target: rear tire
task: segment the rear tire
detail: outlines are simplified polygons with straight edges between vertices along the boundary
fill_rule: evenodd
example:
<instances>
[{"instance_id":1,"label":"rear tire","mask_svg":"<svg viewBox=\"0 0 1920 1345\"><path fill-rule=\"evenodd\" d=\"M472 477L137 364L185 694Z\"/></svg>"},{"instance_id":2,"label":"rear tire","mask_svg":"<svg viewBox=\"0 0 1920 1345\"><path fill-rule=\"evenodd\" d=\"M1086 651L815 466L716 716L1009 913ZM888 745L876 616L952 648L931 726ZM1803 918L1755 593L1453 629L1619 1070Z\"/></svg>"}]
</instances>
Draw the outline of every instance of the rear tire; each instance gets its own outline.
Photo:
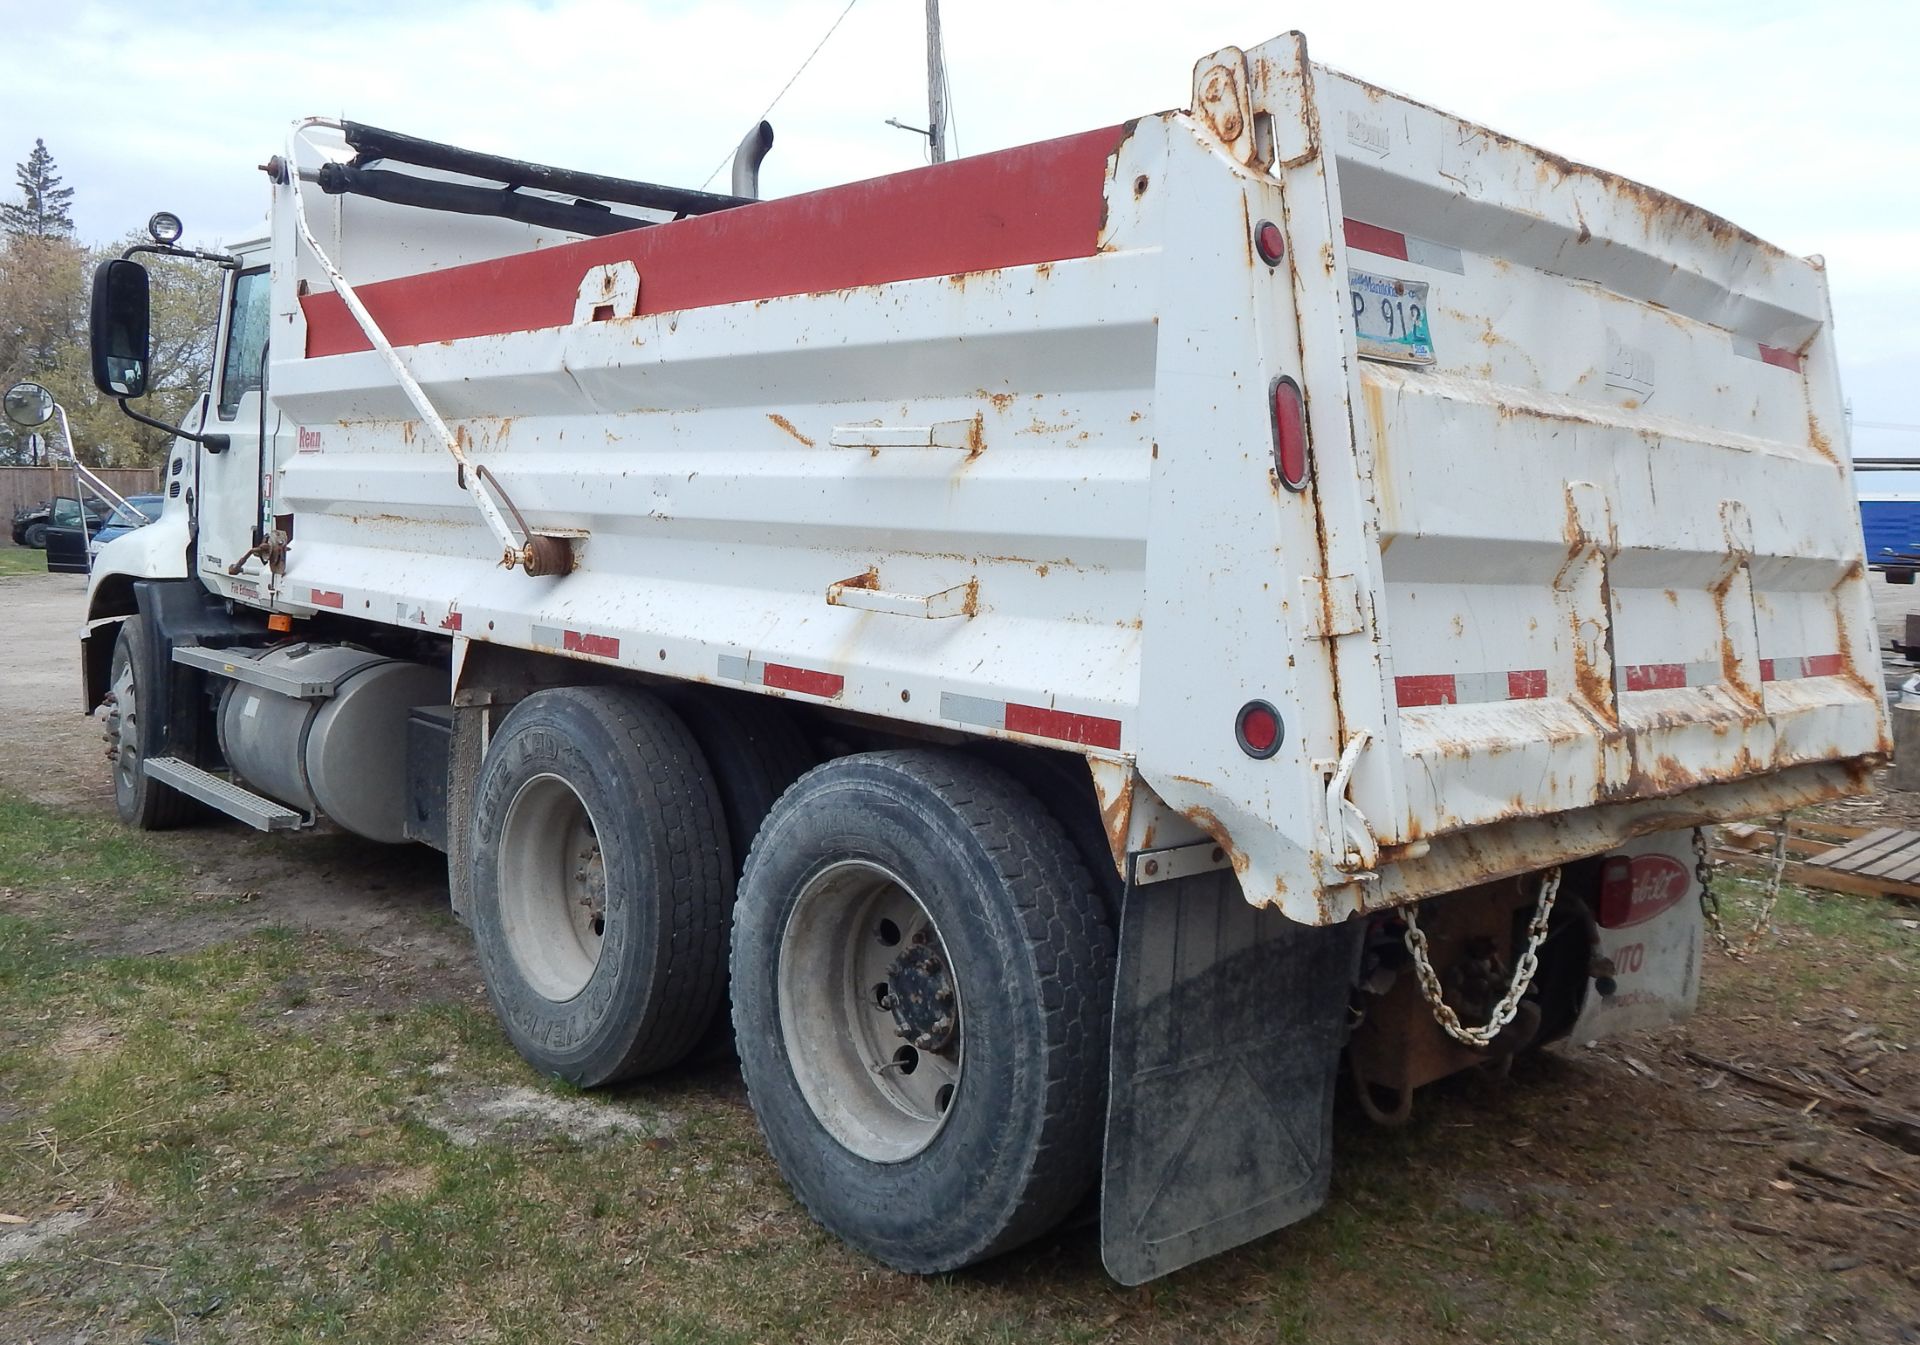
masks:
<instances>
[{"instance_id":1,"label":"rear tire","mask_svg":"<svg viewBox=\"0 0 1920 1345\"><path fill-rule=\"evenodd\" d=\"M480 771L473 811L470 918L489 996L515 1047L537 1069L586 1088L635 1077L675 1064L695 1045L723 996L728 910L733 895L727 836L714 780L685 724L656 697L628 687L567 687L538 692L515 707L495 734Z\"/></svg>"},{"instance_id":2,"label":"rear tire","mask_svg":"<svg viewBox=\"0 0 1920 1345\"><path fill-rule=\"evenodd\" d=\"M143 617L134 615L120 623L111 657L105 726L117 813L123 823L141 830L167 830L194 819L200 810L193 800L174 789L144 775L143 764L159 747L151 716L141 714L141 702L165 695L165 689L143 687L145 671L150 665L150 633Z\"/></svg>"},{"instance_id":3,"label":"rear tire","mask_svg":"<svg viewBox=\"0 0 1920 1345\"><path fill-rule=\"evenodd\" d=\"M44 523L35 523L28 526L24 536L24 545L31 549L44 550L46 546L46 536L48 524Z\"/></svg>"},{"instance_id":4,"label":"rear tire","mask_svg":"<svg viewBox=\"0 0 1920 1345\"><path fill-rule=\"evenodd\" d=\"M743 879L733 938L734 1024L748 1095L773 1155L795 1195L817 1220L852 1246L897 1269L925 1274L955 1270L1018 1246L1054 1227L1092 1187L1100 1161L1115 940L1102 903L1060 825L1011 777L957 752L888 751L838 759L808 774L780 800L759 833Z\"/></svg>"},{"instance_id":5,"label":"rear tire","mask_svg":"<svg viewBox=\"0 0 1920 1345\"><path fill-rule=\"evenodd\" d=\"M819 759L784 707L772 700L747 695L698 692L669 699L694 736L714 776L731 844L731 877L736 886L756 834L779 797ZM725 994L689 1058L697 1064L731 1058L735 1053L727 998Z\"/></svg>"}]
</instances>

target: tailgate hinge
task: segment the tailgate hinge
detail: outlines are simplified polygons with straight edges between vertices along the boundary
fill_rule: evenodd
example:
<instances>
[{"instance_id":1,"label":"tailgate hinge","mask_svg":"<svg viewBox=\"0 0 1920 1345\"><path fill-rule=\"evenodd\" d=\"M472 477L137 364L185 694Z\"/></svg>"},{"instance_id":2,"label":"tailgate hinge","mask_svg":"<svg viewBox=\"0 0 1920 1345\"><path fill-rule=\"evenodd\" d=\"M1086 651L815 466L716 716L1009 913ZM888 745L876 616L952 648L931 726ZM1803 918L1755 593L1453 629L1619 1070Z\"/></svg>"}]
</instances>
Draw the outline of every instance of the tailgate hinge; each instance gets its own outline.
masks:
<instances>
[{"instance_id":1,"label":"tailgate hinge","mask_svg":"<svg viewBox=\"0 0 1920 1345\"><path fill-rule=\"evenodd\" d=\"M1303 619L1308 639L1327 640L1362 631L1365 625L1361 608L1359 584L1355 575L1307 576L1300 579Z\"/></svg>"}]
</instances>

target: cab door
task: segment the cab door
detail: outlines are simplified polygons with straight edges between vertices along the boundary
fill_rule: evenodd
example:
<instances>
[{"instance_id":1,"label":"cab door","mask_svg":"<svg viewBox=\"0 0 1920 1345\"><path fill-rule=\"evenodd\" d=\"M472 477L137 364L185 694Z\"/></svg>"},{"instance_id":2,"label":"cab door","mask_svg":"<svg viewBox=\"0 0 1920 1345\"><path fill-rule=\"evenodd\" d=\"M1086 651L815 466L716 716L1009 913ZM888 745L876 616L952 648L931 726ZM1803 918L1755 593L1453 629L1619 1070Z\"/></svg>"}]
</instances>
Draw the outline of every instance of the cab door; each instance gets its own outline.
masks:
<instances>
[{"instance_id":1,"label":"cab door","mask_svg":"<svg viewBox=\"0 0 1920 1345\"><path fill-rule=\"evenodd\" d=\"M52 503L46 535L46 567L49 572L66 573L87 573L89 569L89 545L93 534L98 531L101 524L89 515L78 498L58 497Z\"/></svg>"},{"instance_id":2,"label":"cab door","mask_svg":"<svg viewBox=\"0 0 1920 1345\"><path fill-rule=\"evenodd\" d=\"M265 507L261 454L264 375L269 325L269 271L265 266L237 271L229 285L212 406L204 432L227 437L225 448L199 447L198 564L209 585L223 591L231 588L229 573L250 577L264 589L266 577L264 562L248 554L260 539Z\"/></svg>"}]
</instances>

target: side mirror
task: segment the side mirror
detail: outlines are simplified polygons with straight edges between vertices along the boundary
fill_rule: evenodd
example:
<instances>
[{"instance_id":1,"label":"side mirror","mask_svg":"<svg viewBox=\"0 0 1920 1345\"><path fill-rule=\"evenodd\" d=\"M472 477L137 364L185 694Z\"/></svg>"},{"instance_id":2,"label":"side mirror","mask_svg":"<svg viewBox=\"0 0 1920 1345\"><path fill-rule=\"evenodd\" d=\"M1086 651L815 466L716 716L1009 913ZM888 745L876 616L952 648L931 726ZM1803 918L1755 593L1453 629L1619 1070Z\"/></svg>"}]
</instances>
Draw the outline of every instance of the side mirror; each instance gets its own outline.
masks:
<instances>
[{"instance_id":1,"label":"side mirror","mask_svg":"<svg viewBox=\"0 0 1920 1345\"><path fill-rule=\"evenodd\" d=\"M123 259L105 261L95 272L90 309L90 338L93 381L104 394L122 398L136 398L146 394L150 364L150 313L149 280L146 268L135 262Z\"/></svg>"},{"instance_id":2,"label":"side mirror","mask_svg":"<svg viewBox=\"0 0 1920 1345\"><path fill-rule=\"evenodd\" d=\"M56 405L53 395L38 383L20 382L8 389L0 403L7 421L22 430L34 430L51 420L54 414Z\"/></svg>"}]
</instances>

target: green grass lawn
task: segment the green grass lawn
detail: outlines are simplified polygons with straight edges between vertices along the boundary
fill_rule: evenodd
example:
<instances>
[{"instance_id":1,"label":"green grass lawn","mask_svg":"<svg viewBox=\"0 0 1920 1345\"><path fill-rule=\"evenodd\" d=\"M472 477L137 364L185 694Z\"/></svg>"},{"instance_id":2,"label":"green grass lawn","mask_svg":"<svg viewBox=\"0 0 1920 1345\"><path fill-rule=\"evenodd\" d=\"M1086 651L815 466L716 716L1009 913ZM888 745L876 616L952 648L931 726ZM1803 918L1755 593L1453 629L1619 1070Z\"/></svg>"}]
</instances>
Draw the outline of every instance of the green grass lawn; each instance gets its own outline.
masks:
<instances>
[{"instance_id":1,"label":"green grass lawn","mask_svg":"<svg viewBox=\"0 0 1920 1345\"><path fill-rule=\"evenodd\" d=\"M513 1055L485 1007L471 963L401 957L377 940L259 926L229 937L244 901L197 890L185 858L235 839L222 828L161 840L15 801L0 801L0 1216L0 1339L387 1342L755 1341L786 1340L1077 1342L1210 1339L1327 1342L1854 1339L1848 1323L1894 1321L1913 1308L1912 1283L1870 1253L1858 1269L1830 1273L1831 1245L1742 1235L1727 1220L1757 1209L1776 1158L1723 1141L1758 1124L1816 1125L1716 1090L1710 1104L1654 1042L1631 1047L1662 1081L1593 1055L1524 1064L1508 1084L1456 1079L1423 1096L1409 1128L1375 1131L1343 1109L1338 1172L1329 1208L1296 1228L1142 1289L1122 1289L1103 1276L1092 1230L1071 1228L975 1272L924 1281L889 1273L834 1243L795 1207L766 1155L731 1067L697 1069L591 1097L539 1080ZM1875 904L1790 896L1782 907L1785 969L1709 962L1710 1012L1777 1016L1781 1033L1818 992L1794 957L1847 976L1847 1003L1911 1039L1916 940ZM10 1259L6 1237L70 1225L65 1236Z\"/></svg>"},{"instance_id":2,"label":"green grass lawn","mask_svg":"<svg viewBox=\"0 0 1920 1345\"><path fill-rule=\"evenodd\" d=\"M20 575L45 574L46 570L44 551L9 545L0 546L0 577Z\"/></svg>"}]
</instances>

